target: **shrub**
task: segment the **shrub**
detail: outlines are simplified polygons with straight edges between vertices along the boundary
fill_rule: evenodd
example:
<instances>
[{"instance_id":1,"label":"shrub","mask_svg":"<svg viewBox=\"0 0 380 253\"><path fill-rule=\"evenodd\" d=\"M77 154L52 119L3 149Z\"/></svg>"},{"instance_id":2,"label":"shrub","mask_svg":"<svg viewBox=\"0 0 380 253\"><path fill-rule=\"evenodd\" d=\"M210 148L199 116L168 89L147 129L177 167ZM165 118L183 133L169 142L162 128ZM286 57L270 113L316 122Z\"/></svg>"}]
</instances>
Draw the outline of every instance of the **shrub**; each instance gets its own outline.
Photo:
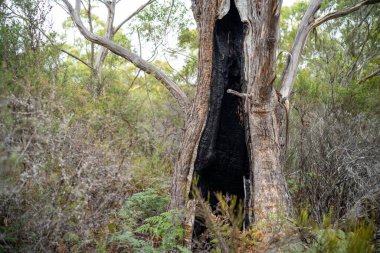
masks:
<instances>
[{"instance_id":1,"label":"shrub","mask_svg":"<svg viewBox=\"0 0 380 253\"><path fill-rule=\"evenodd\" d=\"M288 182L295 204L298 209L308 205L310 213L318 223L322 223L322 214L331 212L329 208L333 208L334 221L342 218L348 213L355 209L356 205L363 204L374 205L375 210L380 210L376 199L380 190L378 184L380 180L379 143L380 137L378 129L380 124L376 119L370 118L363 114L355 115L339 109L333 110L327 107L322 106L311 111L307 109L294 113L291 125L289 156L287 168Z\"/></svg>"},{"instance_id":2,"label":"shrub","mask_svg":"<svg viewBox=\"0 0 380 253\"><path fill-rule=\"evenodd\" d=\"M134 194L127 200L118 214L121 224L115 232L110 236L110 247L114 246L120 249L127 249L134 252L162 252L175 250L181 252L188 252L181 246L184 232L181 226L181 216L180 212L174 210L164 211L169 199L168 195L159 190L149 189L148 190Z\"/></svg>"}]
</instances>

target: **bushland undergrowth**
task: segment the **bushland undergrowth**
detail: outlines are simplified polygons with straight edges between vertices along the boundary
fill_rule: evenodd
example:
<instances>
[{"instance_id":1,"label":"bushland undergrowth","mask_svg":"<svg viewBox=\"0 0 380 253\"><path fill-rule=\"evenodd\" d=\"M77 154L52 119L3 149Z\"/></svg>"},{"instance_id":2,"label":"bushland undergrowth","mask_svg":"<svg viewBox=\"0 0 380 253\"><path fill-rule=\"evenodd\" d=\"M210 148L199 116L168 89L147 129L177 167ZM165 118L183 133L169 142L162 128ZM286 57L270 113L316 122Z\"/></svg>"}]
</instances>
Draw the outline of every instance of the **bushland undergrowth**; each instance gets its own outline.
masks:
<instances>
[{"instance_id":1,"label":"bushland undergrowth","mask_svg":"<svg viewBox=\"0 0 380 253\"><path fill-rule=\"evenodd\" d=\"M123 65L120 72L116 71L112 61L103 70L109 74L103 84L104 92L95 98L88 87L92 87L89 72L59 52L60 44L45 40L39 30L44 28L45 18L41 5L22 5L18 6L36 22L16 21L4 6L0 4L0 213L0 252L190 252L182 246L184 233L180 223L181 210L166 210L172 170L182 131L183 118L169 94L150 76L141 74L127 63ZM283 250L291 252L373 252L375 248L374 234L379 230L380 169L379 100L378 76L362 84L355 82L346 87L325 82L303 68L298 77L291 111L288 158L286 175L297 213L297 219L293 221L303 240ZM208 228L201 241L195 242L200 252L263 252L271 246L262 239L269 230L274 241L281 239L271 224L259 224L243 232L241 208L235 197L218 195L219 205L214 213L205 201L199 200L205 224ZM195 37L189 29L182 39ZM186 73L196 66L194 59L191 66L185 66ZM187 90L191 93L194 87L188 86Z\"/></svg>"}]
</instances>

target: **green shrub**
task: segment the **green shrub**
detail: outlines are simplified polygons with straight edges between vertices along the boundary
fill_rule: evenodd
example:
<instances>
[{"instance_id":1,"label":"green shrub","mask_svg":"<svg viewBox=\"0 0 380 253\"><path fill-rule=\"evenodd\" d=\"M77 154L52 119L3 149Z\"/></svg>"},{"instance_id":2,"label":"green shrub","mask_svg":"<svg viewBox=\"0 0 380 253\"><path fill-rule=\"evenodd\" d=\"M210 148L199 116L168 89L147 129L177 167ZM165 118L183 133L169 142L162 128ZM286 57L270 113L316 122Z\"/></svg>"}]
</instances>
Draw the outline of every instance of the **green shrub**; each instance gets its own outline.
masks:
<instances>
[{"instance_id":1,"label":"green shrub","mask_svg":"<svg viewBox=\"0 0 380 253\"><path fill-rule=\"evenodd\" d=\"M340 229L328 228L314 231L315 236L315 240L310 249L306 251L312 253L316 252L337 253L366 253L372 252L372 242L374 231L374 227L372 223L368 224L364 223L360 223L351 231L345 231Z\"/></svg>"},{"instance_id":2,"label":"green shrub","mask_svg":"<svg viewBox=\"0 0 380 253\"><path fill-rule=\"evenodd\" d=\"M179 249L179 244L182 240L184 235L184 231L181 226L181 220L180 213L174 210L170 210L161 214L157 216L150 217L144 220L144 224L136 229L136 233L152 236L156 240L160 241L160 246L157 250L161 252L174 249Z\"/></svg>"},{"instance_id":3,"label":"green shrub","mask_svg":"<svg viewBox=\"0 0 380 253\"><path fill-rule=\"evenodd\" d=\"M157 215L163 212L169 201L169 195L160 193L156 190L152 189L145 190L147 191L137 193L133 195L128 199L119 213L119 217L123 220L125 225L130 228L134 228L140 223L147 218Z\"/></svg>"},{"instance_id":4,"label":"green shrub","mask_svg":"<svg viewBox=\"0 0 380 253\"><path fill-rule=\"evenodd\" d=\"M173 210L164 212L169 200L169 196L165 193L154 189L150 189L134 194L128 199L117 216L121 219L122 226L115 231L111 236L110 243L118 245L120 247L126 248L130 251L137 252L161 252L175 250L182 252L187 252L181 245L184 233L184 231L181 226L181 219L180 212Z\"/></svg>"},{"instance_id":5,"label":"green shrub","mask_svg":"<svg viewBox=\"0 0 380 253\"><path fill-rule=\"evenodd\" d=\"M305 252L312 253L322 252L331 253L363 253L372 252L372 242L375 230L375 226L372 220L353 222L348 226L343 227L342 225L333 223L332 219L333 215L332 211L323 215L322 224L317 224L312 218L308 216L308 212L307 207L301 210L298 220L298 224L301 228L301 233L306 240L310 243L310 247ZM303 250L298 252L304 252Z\"/></svg>"}]
</instances>

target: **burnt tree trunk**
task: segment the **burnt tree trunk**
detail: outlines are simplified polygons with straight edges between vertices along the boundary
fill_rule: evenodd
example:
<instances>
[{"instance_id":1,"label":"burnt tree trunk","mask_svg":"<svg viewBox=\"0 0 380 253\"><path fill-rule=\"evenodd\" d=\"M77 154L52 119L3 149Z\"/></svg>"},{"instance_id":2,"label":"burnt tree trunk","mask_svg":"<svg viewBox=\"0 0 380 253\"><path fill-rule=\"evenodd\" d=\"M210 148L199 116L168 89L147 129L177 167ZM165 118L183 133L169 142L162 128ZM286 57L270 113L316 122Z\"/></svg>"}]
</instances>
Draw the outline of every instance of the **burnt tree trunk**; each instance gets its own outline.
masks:
<instances>
[{"instance_id":1,"label":"burnt tree trunk","mask_svg":"<svg viewBox=\"0 0 380 253\"><path fill-rule=\"evenodd\" d=\"M87 40L104 47L127 60L145 72L151 74L165 86L177 101L182 110L188 115L184 136L175 167L171 193L170 208L188 210L185 221L189 236L193 229L196 205L190 194L195 174L199 177L198 185L204 198L210 196L209 201L212 206L218 204L213 192L235 195L244 201L246 224L259 221L270 221L279 216L292 217L293 209L283 172L286 159L288 100L290 96L302 50L310 30L330 20L345 16L363 7L380 2L380 0L363 0L351 6L327 14L318 18L314 17L323 0L310 0L308 7L301 21L281 78L279 92L274 91L276 57L277 53L281 0L192 0L194 15L198 25L200 37L198 83L196 96L192 108L188 109L189 102L185 93L162 71L129 50L118 45L108 38L101 37L94 34L85 27L80 17L81 1L75 0L75 9L68 0L62 0L78 29ZM115 28L114 33L137 12L154 1L150 0ZM188 246L192 240L187 240Z\"/></svg>"},{"instance_id":2,"label":"burnt tree trunk","mask_svg":"<svg viewBox=\"0 0 380 253\"><path fill-rule=\"evenodd\" d=\"M183 140L175 167L170 208L186 208L189 212L186 223L190 232L194 222L195 203L189 195L195 174L199 177L198 185L204 198L210 196L209 201L212 207L217 202L213 192L235 195L246 202L247 223L258 221L266 221L277 215L292 217L293 210L283 173L287 138L287 101L283 103L273 86L275 75L281 1L275 0L210 0L193 0L193 12L198 25L200 36L198 85L193 106L190 111ZM245 181L249 182L248 188L243 186Z\"/></svg>"}]
</instances>

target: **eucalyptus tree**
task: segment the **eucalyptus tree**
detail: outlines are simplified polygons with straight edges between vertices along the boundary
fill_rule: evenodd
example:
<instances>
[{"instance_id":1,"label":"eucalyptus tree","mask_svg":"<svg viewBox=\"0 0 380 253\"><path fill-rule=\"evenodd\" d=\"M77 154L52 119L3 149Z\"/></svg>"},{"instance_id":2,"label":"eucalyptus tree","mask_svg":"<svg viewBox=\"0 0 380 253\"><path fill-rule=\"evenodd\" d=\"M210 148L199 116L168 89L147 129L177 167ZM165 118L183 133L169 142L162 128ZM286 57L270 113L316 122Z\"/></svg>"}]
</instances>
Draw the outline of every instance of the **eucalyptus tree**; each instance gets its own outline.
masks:
<instances>
[{"instance_id":1,"label":"eucalyptus tree","mask_svg":"<svg viewBox=\"0 0 380 253\"><path fill-rule=\"evenodd\" d=\"M81 4L85 10L81 12L81 16L85 18L90 32L95 34L95 24L100 23L104 26L101 32L104 34L104 37L110 40L114 40L116 34L134 17L152 3L157 0L149 0L138 7L135 11L128 15L121 21L117 24L115 24L115 18L117 6L121 1L86 0L81 0ZM91 70L92 85L91 89L94 94L98 96L102 93L103 87L102 73L105 61L109 52L108 48L100 47L96 52L95 47L96 43L90 42L90 46L89 59L87 60L66 50L61 49L61 51L81 62ZM94 13L95 8L100 3L106 10L106 19L104 25Z\"/></svg>"},{"instance_id":2,"label":"eucalyptus tree","mask_svg":"<svg viewBox=\"0 0 380 253\"><path fill-rule=\"evenodd\" d=\"M353 83L359 83L374 77L379 71L379 66L378 62L380 53L380 49L377 36L380 24L380 9L375 4L362 9L342 19L338 19L333 22L328 22L318 29L313 31L314 36L311 37L303 52L302 69L312 69L324 74L317 76L321 81L330 85L335 84L344 87L346 87ZM285 15L288 18L281 28L282 44L282 48L287 48L294 31L291 23L302 13L303 13L307 3L301 2L289 7L285 7ZM353 1L343 1L335 3L330 1L323 4L320 11L325 12L345 6Z\"/></svg>"},{"instance_id":3,"label":"eucalyptus tree","mask_svg":"<svg viewBox=\"0 0 380 253\"><path fill-rule=\"evenodd\" d=\"M273 217L280 215L291 219L293 215L293 206L288 191L283 171L286 155L289 101L303 48L307 37L311 30L330 20L342 17L368 5L378 3L380 0L366 0L317 17L322 0L311 0L300 23L282 74L279 78L280 87L277 91L274 87L276 77L276 61L278 54L279 24L282 0L192 0L192 8L199 32L199 57L197 89L194 100L191 106L187 96L167 74L131 51L118 45L108 38L95 35L84 25L79 14L81 8L80 1L73 7L68 0L62 0L78 29L86 39L104 47L132 63L138 68L154 76L171 92L187 117L183 139L174 170L170 208L187 208L188 212L186 222L189 226L187 231L192 231L196 205L190 194L194 179L196 174L203 197L207 197L210 191L236 195L245 201L246 224L261 221L271 221ZM211 205L215 205L216 199L210 196Z\"/></svg>"}]
</instances>

